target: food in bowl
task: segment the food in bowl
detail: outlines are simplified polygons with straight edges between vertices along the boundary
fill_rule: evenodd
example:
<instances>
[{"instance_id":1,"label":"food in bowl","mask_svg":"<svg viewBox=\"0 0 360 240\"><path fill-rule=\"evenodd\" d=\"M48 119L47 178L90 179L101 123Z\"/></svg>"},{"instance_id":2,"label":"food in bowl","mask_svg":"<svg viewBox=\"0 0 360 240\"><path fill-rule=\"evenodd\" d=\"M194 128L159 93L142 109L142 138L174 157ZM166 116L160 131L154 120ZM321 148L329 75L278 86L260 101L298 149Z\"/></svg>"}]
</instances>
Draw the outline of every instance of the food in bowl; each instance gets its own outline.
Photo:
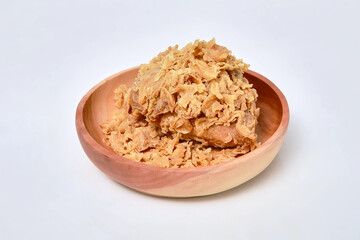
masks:
<instances>
[{"instance_id":1,"label":"food in bowl","mask_svg":"<svg viewBox=\"0 0 360 240\"><path fill-rule=\"evenodd\" d=\"M162 167L184 168L189 167L208 166L227 161L237 156L245 154L259 146L255 130L260 111L256 106L257 92L243 75L249 66L241 60L234 57L228 49L215 43L215 39L208 42L197 40L180 49L176 46L170 47L151 60L149 64L142 64L133 87L120 86L115 90L114 95L116 109L112 118L101 125L105 137L104 141L118 154L135 161Z\"/></svg>"}]
</instances>

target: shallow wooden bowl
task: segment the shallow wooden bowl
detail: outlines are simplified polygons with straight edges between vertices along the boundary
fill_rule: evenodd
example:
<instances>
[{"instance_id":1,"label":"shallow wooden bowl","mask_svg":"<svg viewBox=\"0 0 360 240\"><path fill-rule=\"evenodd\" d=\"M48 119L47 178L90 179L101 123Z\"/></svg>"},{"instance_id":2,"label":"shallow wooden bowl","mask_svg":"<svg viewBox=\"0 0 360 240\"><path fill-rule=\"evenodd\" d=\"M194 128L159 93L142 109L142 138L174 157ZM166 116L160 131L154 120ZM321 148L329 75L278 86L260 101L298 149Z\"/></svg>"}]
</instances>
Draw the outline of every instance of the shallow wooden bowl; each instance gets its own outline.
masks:
<instances>
[{"instance_id":1,"label":"shallow wooden bowl","mask_svg":"<svg viewBox=\"0 0 360 240\"><path fill-rule=\"evenodd\" d=\"M76 114L76 128L82 147L92 162L103 172L114 180L126 186L141 192L157 196L174 197L190 197L214 194L236 187L254 177L266 168L276 156L284 140L289 120L289 111L287 102L283 94L271 81L257 73L249 70L245 73L245 77L253 84L259 95L257 105L261 110L257 130L258 140L263 143L260 147L251 152L224 163L208 167L186 168L179 169L158 167L136 162L115 154L102 140L104 136L99 125L112 118L114 107L113 97L115 88L122 84L129 86L133 83L140 67L134 67L114 75L104 80L91 89L82 99L78 106Z\"/></svg>"}]
</instances>

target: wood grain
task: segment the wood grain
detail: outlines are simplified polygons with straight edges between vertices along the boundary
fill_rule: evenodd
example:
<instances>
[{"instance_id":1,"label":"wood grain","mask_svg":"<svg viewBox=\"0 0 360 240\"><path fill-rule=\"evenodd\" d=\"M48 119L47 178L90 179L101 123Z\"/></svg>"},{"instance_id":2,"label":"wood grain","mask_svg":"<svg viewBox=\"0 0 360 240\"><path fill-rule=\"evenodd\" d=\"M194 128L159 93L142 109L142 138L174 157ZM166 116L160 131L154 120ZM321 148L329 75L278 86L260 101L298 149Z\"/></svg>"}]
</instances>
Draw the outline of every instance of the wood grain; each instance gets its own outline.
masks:
<instances>
[{"instance_id":1,"label":"wood grain","mask_svg":"<svg viewBox=\"0 0 360 240\"><path fill-rule=\"evenodd\" d=\"M114 90L121 84L131 86L137 74L139 67L135 67L116 74L104 80L91 89L81 100L76 111L76 128L82 146L89 159L103 172L114 180L135 190L152 195L170 197L190 197L214 194L233 188L249 180L265 169L271 162L278 152L286 135L289 119L289 110L287 102L283 94L270 80L259 74L249 70L245 73L245 77L253 84L257 91L259 96L257 104L261 110L257 130L258 138L262 145L253 151L230 161L209 167L185 168L179 169L158 167L132 161L116 154L102 141L104 136L99 125L111 118L114 110Z\"/></svg>"}]
</instances>

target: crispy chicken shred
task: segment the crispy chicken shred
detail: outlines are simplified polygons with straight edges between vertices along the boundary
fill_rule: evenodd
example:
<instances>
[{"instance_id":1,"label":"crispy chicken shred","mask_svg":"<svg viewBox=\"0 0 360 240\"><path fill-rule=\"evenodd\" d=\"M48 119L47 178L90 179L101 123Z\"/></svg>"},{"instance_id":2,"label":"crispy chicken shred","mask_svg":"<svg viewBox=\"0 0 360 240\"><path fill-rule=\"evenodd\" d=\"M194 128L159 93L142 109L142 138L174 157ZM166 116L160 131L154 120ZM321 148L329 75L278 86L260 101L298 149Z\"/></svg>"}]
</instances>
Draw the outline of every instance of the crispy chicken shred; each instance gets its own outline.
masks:
<instances>
[{"instance_id":1,"label":"crispy chicken shred","mask_svg":"<svg viewBox=\"0 0 360 240\"><path fill-rule=\"evenodd\" d=\"M253 150L259 145L255 131L260 110L256 106L257 92L243 75L249 66L241 60L235 58L228 49L215 43L215 38L208 42L197 40L180 49L176 46L170 47L146 64L141 65L136 81L131 88L121 85L114 92L116 108L112 119L101 125L105 136L104 141L118 154L135 161L162 167L187 167L208 166L224 162Z\"/></svg>"}]
</instances>

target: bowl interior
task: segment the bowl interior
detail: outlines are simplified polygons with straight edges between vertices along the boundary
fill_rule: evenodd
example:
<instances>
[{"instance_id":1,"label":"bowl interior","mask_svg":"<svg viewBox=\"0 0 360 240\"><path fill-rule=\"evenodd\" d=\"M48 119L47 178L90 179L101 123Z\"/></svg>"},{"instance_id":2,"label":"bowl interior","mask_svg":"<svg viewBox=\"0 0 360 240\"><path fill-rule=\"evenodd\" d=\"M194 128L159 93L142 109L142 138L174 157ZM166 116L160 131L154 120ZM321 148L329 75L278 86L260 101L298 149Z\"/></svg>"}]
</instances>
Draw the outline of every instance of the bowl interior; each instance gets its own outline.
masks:
<instances>
[{"instance_id":1,"label":"bowl interior","mask_svg":"<svg viewBox=\"0 0 360 240\"><path fill-rule=\"evenodd\" d=\"M245 76L257 91L258 95L257 105L260 109L260 115L258 119L258 125L256 129L256 133L258 134L258 141L263 143L273 135L278 128L281 122L283 115L283 107L281 102L280 97L268 83L261 79L256 76L256 75L249 71L245 73Z\"/></svg>"},{"instance_id":2,"label":"bowl interior","mask_svg":"<svg viewBox=\"0 0 360 240\"><path fill-rule=\"evenodd\" d=\"M83 120L87 130L94 140L105 148L112 150L103 141L104 135L99 125L111 119L115 108L113 96L114 96L114 91L119 85L124 84L128 86L131 86L137 76L138 68L133 68L110 77L97 85L89 93L90 95L84 106L83 113ZM279 127L283 114L283 110L280 98L269 84L268 80L264 80L259 78L256 73L249 71L245 73L245 77L253 84L259 95L257 105L260 109L260 115L257 128L258 140L263 143L272 136Z\"/></svg>"}]
</instances>

